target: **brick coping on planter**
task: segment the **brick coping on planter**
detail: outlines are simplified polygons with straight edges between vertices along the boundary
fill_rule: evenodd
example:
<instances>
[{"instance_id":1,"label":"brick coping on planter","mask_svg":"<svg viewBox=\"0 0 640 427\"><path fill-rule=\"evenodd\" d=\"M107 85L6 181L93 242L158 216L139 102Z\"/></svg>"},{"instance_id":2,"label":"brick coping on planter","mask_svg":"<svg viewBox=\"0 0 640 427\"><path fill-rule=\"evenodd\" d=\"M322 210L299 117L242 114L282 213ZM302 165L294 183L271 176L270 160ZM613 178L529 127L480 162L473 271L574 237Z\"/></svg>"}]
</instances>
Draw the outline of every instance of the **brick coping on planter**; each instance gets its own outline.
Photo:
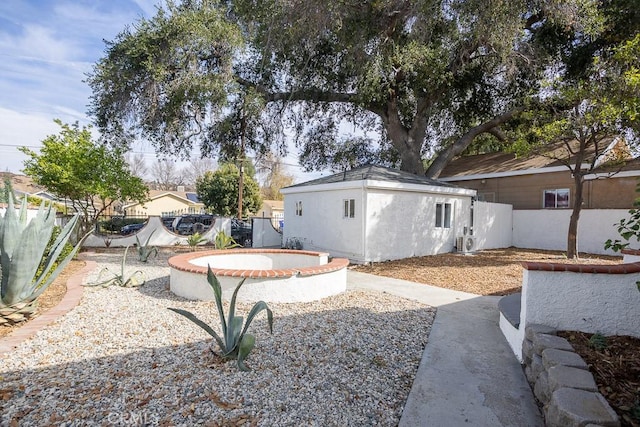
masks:
<instances>
[{"instance_id":1,"label":"brick coping on planter","mask_svg":"<svg viewBox=\"0 0 640 427\"><path fill-rule=\"evenodd\" d=\"M574 264L556 263L534 262L520 262L524 269L532 271L541 271L570 272L581 273L604 274L623 274L640 273L640 262L622 264L610 265L588 264Z\"/></svg>"},{"instance_id":2,"label":"brick coping on planter","mask_svg":"<svg viewBox=\"0 0 640 427\"><path fill-rule=\"evenodd\" d=\"M83 288L82 283L84 276L96 268L97 264L95 261L88 260L80 258L80 260L85 262L85 266L79 271L72 275L67 281L66 286L67 290L61 301L56 306L51 308L25 324L8 335L0 339L0 354L7 353L14 350L19 344L35 335L39 331L55 321L70 311L78 305L82 298L83 294Z\"/></svg>"},{"instance_id":3,"label":"brick coping on planter","mask_svg":"<svg viewBox=\"0 0 640 427\"><path fill-rule=\"evenodd\" d=\"M621 252L623 255L627 255L640 256L640 249L632 249L626 248L628 249L622 249Z\"/></svg>"},{"instance_id":4,"label":"brick coping on planter","mask_svg":"<svg viewBox=\"0 0 640 427\"><path fill-rule=\"evenodd\" d=\"M337 271L347 267L349 264L349 260L344 258L335 258L326 264L308 267L270 270L244 269L231 269L211 268L212 272L217 276L221 276L251 278L283 278L297 276L309 276ZM279 249L231 249L229 250L220 250L193 252L174 256L169 259L169 266L178 270L192 273L207 274L207 267L194 265L189 262L194 259L209 256L232 254L288 254L312 256L328 256L328 253L299 250Z\"/></svg>"}]
</instances>

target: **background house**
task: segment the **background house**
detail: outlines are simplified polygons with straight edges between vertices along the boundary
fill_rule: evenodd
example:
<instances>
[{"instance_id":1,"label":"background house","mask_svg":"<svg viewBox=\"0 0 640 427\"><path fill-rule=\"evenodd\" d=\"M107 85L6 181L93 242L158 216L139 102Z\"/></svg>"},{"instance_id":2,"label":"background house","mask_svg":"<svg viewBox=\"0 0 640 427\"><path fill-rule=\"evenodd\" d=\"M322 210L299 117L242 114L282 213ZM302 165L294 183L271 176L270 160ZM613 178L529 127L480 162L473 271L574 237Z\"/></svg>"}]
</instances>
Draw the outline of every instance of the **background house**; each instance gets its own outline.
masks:
<instances>
[{"instance_id":1,"label":"background house","mask_svg":"<svg viewBox=\"0 0 640 427\"><path fill-rule=\"evenodd\" d=\"M556 160L541 155L519 158L513 153L491 153L487 154L461 157L451 162L443 171L438 179L447 182L476 190L478 199L482 201L511 204L515 210L552 208L571 208L572 196L575 191L572 175L568 168ZM583 209L627 209L632 207L634 201L638 196L636 189L640 175L640 160L630 159L624 164L618 164L607 167L603 165L585 177ZM616 151L616 146L612 145L609 152Z\"/></svg>"},{"instance_id":2,"label":"background house","mask_svg":"<svg viewBox=\"0 0 640 427\"><path fill-rule=\"evenodd\" d=\"M280 229L280 224L284 219L284 201L276 200L264 200L261 209L254 216L265 218L270 218L274 228Z\"/></svg>"},{"instance_id":3,"label":"background house","mask_svg":"<svg viewBox=\"0 0 640 427\"><path fill-rule=\"evenodd\" d=\"M204 204L200 202L195 192L160 190L150 190L149 195L149 200L143 203L130 203L122 206L124 213L128 216L139 216L143 217L154 216L176 216L184 214L200 214L205 213Z\"/></svg>"},{"instance_id":4,"label":"background house","mask_svg":"<svg viewBox=\"0 0 640 427\"><path fill-rule=\"evenodd\" d=\"M475 191L393 169L376 166L365 166L281 189L284 197L285 224L283 234L283 243L299 240L304 249L325 251L334 256L346 257L355 262L373 262L453 251L457 238L471 227L471 201Z\"/></svg>"}]
</instances>

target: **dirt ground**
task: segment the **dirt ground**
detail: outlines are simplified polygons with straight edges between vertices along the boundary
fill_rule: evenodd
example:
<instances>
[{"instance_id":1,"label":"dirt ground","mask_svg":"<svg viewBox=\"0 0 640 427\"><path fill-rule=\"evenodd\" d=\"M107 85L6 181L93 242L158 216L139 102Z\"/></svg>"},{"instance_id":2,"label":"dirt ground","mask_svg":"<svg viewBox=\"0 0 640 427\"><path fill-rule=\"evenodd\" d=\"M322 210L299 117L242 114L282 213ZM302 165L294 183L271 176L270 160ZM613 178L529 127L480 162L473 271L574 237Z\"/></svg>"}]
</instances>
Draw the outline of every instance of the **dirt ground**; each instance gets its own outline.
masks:
<instances>
[{"instance_id":1,"label":"dirt ground","mask_svg":"<svg viewBox=\"0 0 640 427\"><path fill-rule=\"evenodd\" d=\"M509 248L505 249L483 251L473 255L447 254L421 257L349 267L354 270L483 295L505 295L520 291L523 271L520 263L524 261L596 263L599 264L615 264L621 262L621 257L582 255L581 259L574 261L567 260L562 252L554 251L526 250ZM594 340L590 340L591 335L578 332L562 332L587 363L596 380L600 391L619 415L623 426L630 427L640 427L640 339L628 337L607 337L605 345L593 345ZM66 293L66 282L69 277L84 266L84 262L74 260L39 299L39 309L40 313L56 305ZM0 327L0 337L7 335L16 327Z\"/></svg>"},{"instance_id":2,"label":"dirt ground","mask_svg":"<svg viewBox=\"0 0 640 427\"><path fill-rule=\"evenodd\" d=\"M621 262L621 257L587 255L583 254L581 258L575 261L567 259L562 252L556 251L530 250L509 248L483 251L469 255L449 253L432 256L417 257L351 267L355 270L383 276L396 278L482 295L506 295L520 291L523 274L523 269L520 263L524 261L555 262L571 262L605 264L616 264Z\"/></svg>"}]
</instances>

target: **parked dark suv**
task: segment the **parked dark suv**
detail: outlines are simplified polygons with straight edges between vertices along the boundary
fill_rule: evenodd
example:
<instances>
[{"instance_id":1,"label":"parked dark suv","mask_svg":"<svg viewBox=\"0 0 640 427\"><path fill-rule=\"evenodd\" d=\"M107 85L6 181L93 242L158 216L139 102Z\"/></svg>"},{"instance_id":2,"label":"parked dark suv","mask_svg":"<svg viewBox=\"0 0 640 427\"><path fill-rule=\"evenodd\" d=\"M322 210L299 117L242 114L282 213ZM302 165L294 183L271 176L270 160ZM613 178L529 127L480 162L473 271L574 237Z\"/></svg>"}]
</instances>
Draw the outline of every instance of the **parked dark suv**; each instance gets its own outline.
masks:
<instances>
[{"instance_id":1,"label":"parked dark suv","mask_svg":"<svg viewBox=\"0 0 640 427\"><path fill-rule=\"evenodd\" d=\"M212 215L202 214L190 214L178 217L174 220L172 225L174 233L186 235L197 232L202 232L210 227L214 221L214 217Z\"/></svg>"},{"instance_id":2,"label":"parked dark suv","mask_svg":"<svg viewBox=\"0 0 640 427\"><path fill-rule=\"evenodd\" d=\"M242 246L246 247L250 247L252 243L252 227L251 222L239 220L240 219L232 218L231 221L231 236L236 242Z\"/></svg>"},{"instance_id":3,"label":"parked dark suv","mask_svg":"<svg viewBox=\"0 0 640 427\"><path fill-rule=\"evenodd\" d=\"M132 224L129 224L122 227L120 231L122 235L128 235L134 233L138 231L144 227L146 223L136 223Z\"/></svg>"}]
</instances>

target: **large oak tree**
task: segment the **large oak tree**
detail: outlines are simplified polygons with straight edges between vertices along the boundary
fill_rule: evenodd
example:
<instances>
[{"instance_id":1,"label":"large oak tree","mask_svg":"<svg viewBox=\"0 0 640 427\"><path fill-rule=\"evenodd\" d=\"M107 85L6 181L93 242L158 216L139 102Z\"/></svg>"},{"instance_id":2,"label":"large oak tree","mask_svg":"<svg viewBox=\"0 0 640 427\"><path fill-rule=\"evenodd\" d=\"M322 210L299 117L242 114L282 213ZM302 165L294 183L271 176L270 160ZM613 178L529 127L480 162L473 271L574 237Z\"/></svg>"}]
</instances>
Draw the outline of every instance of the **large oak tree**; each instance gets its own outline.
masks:
<instances>
[{"instance_id":1,"label":"large oak tree","mask_svg":"<svg viewBox=\"0 0 640 427\"><path fill-rule=\"evenodd\" d=\"M292 126L303 155L302 161L308 168L323 167L326 163L318 152L326 141L337 144L335 157L342 159L339 134L349 125L360 132L345 139L347 149L356 140L364 161L373 158L399 163L402 170L425 174L424 159L438 153L426 174L436 177L449 160L466 148L476 136L489 131L499 136L498 127L519 112L537 86L539 72L544 69L545 59L537 48L535 33L552 21L588 32L586 1L476 0L385 0L328 2L319 0L238 0L234 1L186 0L179 4L170 2L151 19L141 20L108 44L105 57L98 62L88 80L93 92L91 111L104 135L113 143L127 145L132 137L146 137L164 154L184 155L198 145L204 154L226 152L249 134L257 136L248 147L262 154L273 143L284 144L284 129ZM224 124L235 116L251 122L222 139ZM253 109L247 115L247 106L261 106L259 117Z\"/></svg>"}]
</instances>

